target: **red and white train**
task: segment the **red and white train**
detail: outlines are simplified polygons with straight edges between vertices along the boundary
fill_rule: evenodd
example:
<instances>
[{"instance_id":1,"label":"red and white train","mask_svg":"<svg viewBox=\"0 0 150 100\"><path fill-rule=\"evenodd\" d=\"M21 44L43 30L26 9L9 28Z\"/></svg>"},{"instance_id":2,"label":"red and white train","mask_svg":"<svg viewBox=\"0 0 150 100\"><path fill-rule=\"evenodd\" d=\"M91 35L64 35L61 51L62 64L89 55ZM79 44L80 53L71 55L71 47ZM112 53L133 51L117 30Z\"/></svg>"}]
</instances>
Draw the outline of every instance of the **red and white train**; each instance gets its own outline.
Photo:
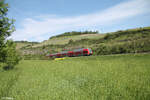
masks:
<instances>
[{"instance_id":1,"label":"red and white train","mask_svg":"<svg viewBox=\"0 0 150 100\"><path fill-rule=\"evenodd\" d=\"M59 53L51 54L50 53L49 57L61 58L59 57L70 57L83 56L88 56L93 54L92 50L89 48L80 48L82 49L77 49L70 51L63 51Z\"/></svg>"}]
</instances>

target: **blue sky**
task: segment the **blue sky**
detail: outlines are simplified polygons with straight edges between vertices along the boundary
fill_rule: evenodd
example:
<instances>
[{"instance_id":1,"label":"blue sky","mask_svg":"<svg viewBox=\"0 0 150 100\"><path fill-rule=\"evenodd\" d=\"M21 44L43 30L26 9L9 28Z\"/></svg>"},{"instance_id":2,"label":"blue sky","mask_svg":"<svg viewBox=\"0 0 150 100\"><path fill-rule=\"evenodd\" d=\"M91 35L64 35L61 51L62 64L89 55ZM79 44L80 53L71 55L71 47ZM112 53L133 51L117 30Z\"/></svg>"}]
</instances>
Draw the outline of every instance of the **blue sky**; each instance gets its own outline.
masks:
<instances>
[{"instance_id":1,"label":"blue sky","mask_svg":"<svg viewBox=\"0 0 150 100\"><path fill-rule=\"evenodd\" d=\"M101 33L112 32L114 31L140 27L150 26L150 10L149 4L150 6L150 0L6 0L6 1L10 6L8 14L9 17L14 19L16 20L15 24L16 28L16 31L12 34L11 38L14 40L40 41L47 40L49 37L60 34L64 32L74 31L97 30Z\"/></svg>"}]
</instances>

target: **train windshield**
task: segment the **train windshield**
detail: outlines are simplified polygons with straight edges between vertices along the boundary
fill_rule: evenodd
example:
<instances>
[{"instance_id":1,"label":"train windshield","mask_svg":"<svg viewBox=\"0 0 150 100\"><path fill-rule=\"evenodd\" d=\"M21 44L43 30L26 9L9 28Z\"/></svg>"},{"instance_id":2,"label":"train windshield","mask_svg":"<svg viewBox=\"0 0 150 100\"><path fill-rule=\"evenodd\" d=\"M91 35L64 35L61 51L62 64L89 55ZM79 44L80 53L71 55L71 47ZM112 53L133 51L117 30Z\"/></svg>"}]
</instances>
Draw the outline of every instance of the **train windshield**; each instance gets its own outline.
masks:
<instances>
[{"instance_id":1,"label":"train windshield","mask_svg":"<svg viewBox=\"0 0 150 100\"><path fill-rule=\"evenodd\" d=\"M91 54L92 52L92 51L89 47L88 49Z\"/></svg>"}]
</instances>

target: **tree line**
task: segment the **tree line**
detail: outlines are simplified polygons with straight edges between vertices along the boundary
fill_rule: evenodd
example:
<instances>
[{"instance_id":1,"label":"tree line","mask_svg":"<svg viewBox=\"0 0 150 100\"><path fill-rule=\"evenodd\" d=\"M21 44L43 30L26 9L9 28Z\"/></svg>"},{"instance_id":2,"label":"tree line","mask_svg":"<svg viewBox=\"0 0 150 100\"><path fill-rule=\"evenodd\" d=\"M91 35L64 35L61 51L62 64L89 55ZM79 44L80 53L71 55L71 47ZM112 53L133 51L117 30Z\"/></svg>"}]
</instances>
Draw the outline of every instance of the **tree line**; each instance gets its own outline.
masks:
<instances>
[{"instance_id":1,"label":"tree line","mask_svg":"<svg viewBox=\"0 0 150 100\"><path fill-rule=\"evenodd\" d=\"M79 35L88 34L98 34L100 32L98 31L85 31L81 32L73 31L71 32L66 32L62 34L55 36L50 37L50 39L58 37L69 36Z\"/></svg>"}]
</instances>

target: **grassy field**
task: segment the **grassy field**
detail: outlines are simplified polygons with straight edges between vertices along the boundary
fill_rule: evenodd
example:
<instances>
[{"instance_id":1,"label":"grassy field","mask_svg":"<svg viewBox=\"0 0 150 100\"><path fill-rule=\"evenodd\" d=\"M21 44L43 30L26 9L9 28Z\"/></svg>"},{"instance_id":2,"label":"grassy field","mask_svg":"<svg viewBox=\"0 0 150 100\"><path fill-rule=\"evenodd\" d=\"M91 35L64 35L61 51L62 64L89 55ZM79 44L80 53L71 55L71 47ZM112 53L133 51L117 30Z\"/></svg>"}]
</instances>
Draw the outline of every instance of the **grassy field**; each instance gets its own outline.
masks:
<instances>
[{"instance_id":1,"label":"grassy field","mask_svg":"<svg viewBox=\"0 0 150 100\"><path fill-rule=\"evenodd\" d=\"M57 61L37 60L27 60L21 61L19 65L13 70L7 71L0 70L0 99L8 99L12 98L15 100L150 100L150 54L139 54L135 55L119 55L101 56L81 57L65 58L67 59Z\"/></svg>"}]
</instances>

